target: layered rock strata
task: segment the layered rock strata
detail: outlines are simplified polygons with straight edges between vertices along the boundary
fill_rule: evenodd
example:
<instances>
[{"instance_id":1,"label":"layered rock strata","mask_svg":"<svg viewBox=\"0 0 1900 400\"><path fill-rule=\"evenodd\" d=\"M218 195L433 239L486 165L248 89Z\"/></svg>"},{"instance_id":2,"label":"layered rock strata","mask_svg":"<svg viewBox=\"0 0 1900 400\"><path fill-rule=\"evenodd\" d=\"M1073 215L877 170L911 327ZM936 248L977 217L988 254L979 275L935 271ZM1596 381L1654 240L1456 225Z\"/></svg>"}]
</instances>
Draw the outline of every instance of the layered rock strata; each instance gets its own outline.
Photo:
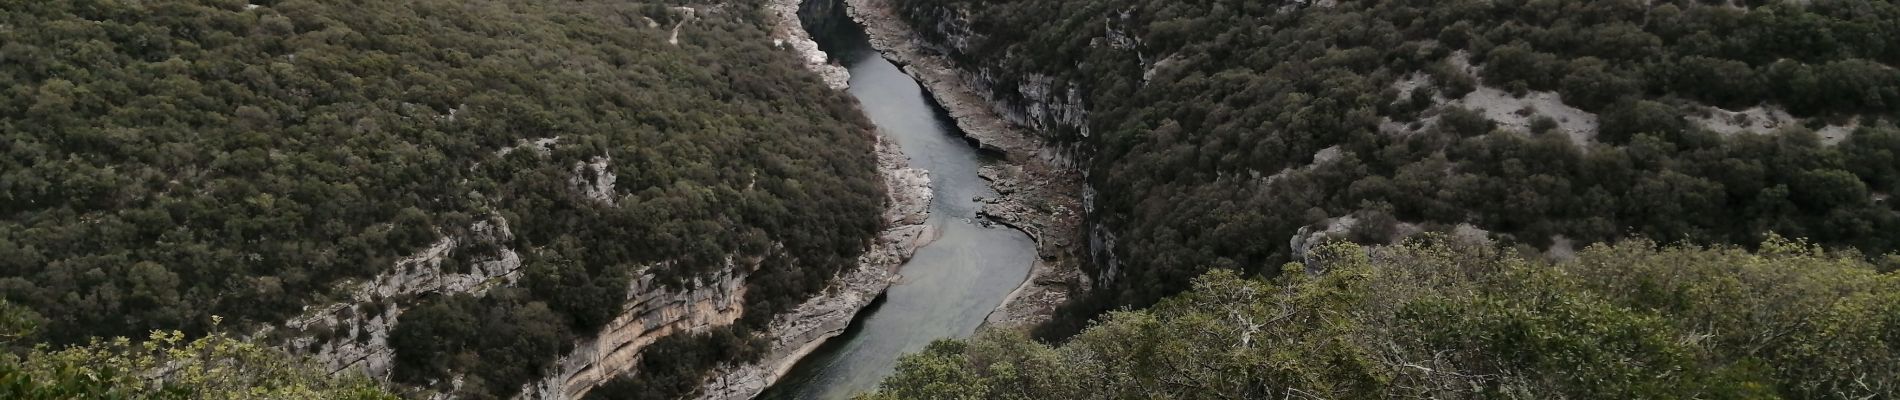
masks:
<instances>
[{"instance_id":1,"label":"layered rock strata","mask_svg":"<svg viewBox=\"0 0 1900 400\"><path fill-rule=\"evenodd\" d=\"M682 333L702 333L714 328L732 324L743 315L746 274L757 266L757 259L738 263L730 262L722 272L708 279L696 282L688 290L670 290L654 285L654 275L642 274L633 284L621 313L595 336L578 341L573 350L556 361L553 373L525 386L517 398L558 400L582 398L588 391L624 373L630 372L638 363L642 350L665 336Z\"/></svg>"},{"instance_id":2,"label":"layered rock strata","mask_svg":"<svg viewBox=\"0 0 1900 400\"><path fill-rule=\"evenodd\" d=\"M830 63L827 53L823 52L802 24L800 17L801 2L795 0L774 0L765 5L773 21L772 37L776 46L792 48L799 55L805 67L818 75L831 89L842 90L848 87L849 73L843 66Z\"/></svg>"}]
</instances>

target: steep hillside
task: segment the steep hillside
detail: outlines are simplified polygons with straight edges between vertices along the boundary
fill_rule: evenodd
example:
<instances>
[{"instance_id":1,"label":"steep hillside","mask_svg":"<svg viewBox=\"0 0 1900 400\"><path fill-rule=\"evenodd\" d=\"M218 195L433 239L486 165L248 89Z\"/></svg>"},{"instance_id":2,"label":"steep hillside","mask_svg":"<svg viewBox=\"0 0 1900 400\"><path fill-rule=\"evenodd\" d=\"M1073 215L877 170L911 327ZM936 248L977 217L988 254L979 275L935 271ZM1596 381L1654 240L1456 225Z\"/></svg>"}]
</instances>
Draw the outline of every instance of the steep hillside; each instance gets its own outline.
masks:
<instances>
[{"instance_id":1,"label":"steep hillside","mask_svg":"<svg viewBox=\"0 0 1900 400\"><path fill-rule=\"evenodd\" d=\"M58 345L169 328L201 335L215 314L244 332L269 326L263 339L396 380L478 397L507 397L541 375L579 340L595 336L641 299L687 299L724 286L727 315L680 328L722 339L719 359L757 356L754 331L821 290L857 261L879 230L884 197L870 128L848 99L802 68L797 53L774 44L759 0L710 3L481 0L355 1L314 0L116 1L7 1L0 17L0 218L0 298L31 310L42 327L34 341Z\"/></svg>"},{"instance_id":2,"label":"steep hillside","mask_svg":"<svg viewBox=\"0 0 1900 400\"><path fill-rule=\"evenodd\" d=\"M1057 348L998 330L967 341L943 341L908 359L871 399L1140 398L1213 399L1323 398L1776 398L1825 399L1892 398L1900 391L1900 275L1879 272L1857 255L1827 254L1807 244L1771 238L1756 254L1733 248L1659 247L1645 240L1589 247L1573 261L1554 264L1528 260L1516 254L1439 240L1370 249L1347 244L1318 247L1314 275L1298 263L1273 283L1240 278L1230 271L1215 271L1196 280L1192 289L1146 310L1118 312Z\"/></svg>"},{"instance_id":3,"label":"steep hillside","mask_svg":"<svg viewBox=\"0 0 1900 400\"><path fill-rule=\"evenodd\" d=\"M1269 273L1327 235L1380 244L1422 230L1493 238L1562 258L1581 246L1636 234L1657 240L1753 246L1771 232L1877 255L1900 247L1900 220L1888 195L1900 185L1900 131L1893 126L1900 107L1900 52L1889 38L1900 36L1900 7L1885 1L1717 2L1679 1L1402 1L882 0L921 35L917 40L959 64L963 84L986 94L1003 115L1057 143L1078 143L1093 156L1088 168L1092 272L1102 290L1071 308L1062 331L1073 332L1084 318L1116 305L1143 306L1187 287L1190 279L1213 267Z\"/></svg>"}]
</instances>

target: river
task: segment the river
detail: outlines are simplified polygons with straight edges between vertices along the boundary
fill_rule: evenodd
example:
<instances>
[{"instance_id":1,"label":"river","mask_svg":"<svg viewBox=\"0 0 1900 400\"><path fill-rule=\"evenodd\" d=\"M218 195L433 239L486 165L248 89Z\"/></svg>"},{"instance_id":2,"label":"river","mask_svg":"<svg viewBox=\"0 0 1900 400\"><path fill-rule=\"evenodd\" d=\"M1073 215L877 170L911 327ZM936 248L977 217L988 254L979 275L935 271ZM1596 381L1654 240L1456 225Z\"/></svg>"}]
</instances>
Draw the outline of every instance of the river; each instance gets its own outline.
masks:
<instances>
[{"instance_id":1,"label":"river","mask_svg":"<svg viewBox=\"0 0 1900 400\"><path fill-rule=\"evenodd\" d=\"M927 225L938 234L934 241L919 249L899 270L902 280L888 289L883 300L864 311L848 330L796 365L790 373L761 395L760 399L840 399L874 389L879 381L891 374L900 355L918 351L935 339L969 336L979 326L990 311L1026 278L1036 255L1033 241L1022 232L978 220L976 213L981 205L973 198L996 196L976 171L989 160L964 141L945 112L931 101L918 83L872 49L861 27L844 16L835 16L827 31L811 33L832 58L845 65L851 74L849 90L881 133L899 143L913 167L929 170L934 197Z\"/></svg>"}]
</instances>

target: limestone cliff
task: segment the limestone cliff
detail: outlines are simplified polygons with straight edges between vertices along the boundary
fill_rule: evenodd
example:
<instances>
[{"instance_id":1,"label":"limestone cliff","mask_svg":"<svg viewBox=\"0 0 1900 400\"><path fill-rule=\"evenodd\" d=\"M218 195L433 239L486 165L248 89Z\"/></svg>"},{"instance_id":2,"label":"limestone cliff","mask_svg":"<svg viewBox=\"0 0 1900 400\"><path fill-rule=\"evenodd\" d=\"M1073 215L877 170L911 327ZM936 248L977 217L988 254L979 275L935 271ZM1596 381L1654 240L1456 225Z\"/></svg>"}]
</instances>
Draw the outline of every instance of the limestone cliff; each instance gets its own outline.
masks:
<instances>
[{"instance_id":1,"label":"limestone cliff","mask_svg":"<svg viewBox=\"0 0 1900 400\"><path fill-rule=\"evenodd\" d=\"M826 53L820 50L818 45L812 38L801 22L801 14L805 14L799 1L793 0L774 0L766 5L774 24L772 36L775 46L788 47L796 51L804 62L805 67L818 75L832 89L842 90L848 87L849 74L843 66L831 64Z\"/></svg>"},{"instance_id":2,"label":"limestone cliff","mask_svg":"<svg viewBox=\"0 0 1900 400\"><path fill-rule=\"evenodd\" d=\"M701 333L713 328L732 324L742 316L745 290L745 276L757 266L757 260L730 261L721 272L708 279L699 281L684 290L671 290L654 285L654 275L642 274L633 284L621 313L592 337L580 340L570 352L556 361L553 372L539 381L526 385L516 398L531 399L577 399L593 388L631 370L637 363L643 349L663 337L678 333Z\"/></svg>"},{"instance_id":3,"label":"limestone cliff","mask_svg":"<svg viewBox=\"0 0 1900 400\"><path fill-rule=\"evenodd\" d=\"M390 270L365 282L344 284L347 298L329 304L308 308L303 315L286 322L280 327L267 327L257 335L266 338L280 333L286 336L284 347L295 353L309 354L335 371L358 367L373 377L388 379L395 352L388 344L388 335L403 311L401 301L427 294L461 293L480 294L495 286L513 284L518 278L522 260L515 250L504 246L514 240L506 218L496 215L473 224L466 235L448 235L416 254L398 261ZM463 271L443 263L457 252L475 253L459 257L470 261Z\"/></svg>"},{"instance_id":4,"label":"limestone cliff","mask_svg":"<svg viewBox=\"0 0 1900 400\"><path fill-rule=\"evenodd\" d=\"M706 398L750 398L778 379L796 362L832 336L840 335L859 311L884 292L895 276L895 269L927 240L924 223L931 194L926 173L910 167L893 143L878 142L879 162L891 200L883 218L886 228L871 248L859 258L859 267L842 274L832 288L775 318L765 331L771 341L771 349L760 362L723 368L701 391ZM622 313L597 334L576 344L574 349L556 361L555 370L543 379L525 386L517 398L555 400L582 398L591 389L635 368L644 349L664 336L680 333L700 333L736 322L743 314L746 272L756 269L757 259L729 264L725 272L682 291L668 290L652 285L652 276L643 274L633 287Z\"/></svg>"}]
</instances>

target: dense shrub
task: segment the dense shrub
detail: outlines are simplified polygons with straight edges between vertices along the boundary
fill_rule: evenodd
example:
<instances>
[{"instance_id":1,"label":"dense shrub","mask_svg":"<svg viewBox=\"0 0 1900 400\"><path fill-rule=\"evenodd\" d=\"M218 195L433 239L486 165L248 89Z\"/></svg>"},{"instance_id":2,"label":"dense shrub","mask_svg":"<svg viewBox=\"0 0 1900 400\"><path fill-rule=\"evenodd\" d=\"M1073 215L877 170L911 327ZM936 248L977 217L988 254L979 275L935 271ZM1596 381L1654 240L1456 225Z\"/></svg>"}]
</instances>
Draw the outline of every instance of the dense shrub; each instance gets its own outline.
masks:
<instances>
[{"instance_id":1,"label":"dense shrub","mask_svg":"<svg viewBox=\"0 0 1900 400\"><path fill-rule=\"evenodd\" d=\"M897 373L866 399L1274 398L1297 397L1334 398L1878 398L1900 393L1900 275L1878 272L1858 256L1829 254L1805 244L1771 238L1757 254L1733 248L1658 247L1644 240L1597 246L1580 253L1577 260L1552 265L1484 247L1422 242L1364 252L1352 244L1325 248L1312 276L1296 265L1274 282L1244 279L1224 269L1196 278L1193 288L1146 310L1115 312L1059 347L1038 343L1015 331L990 331L968 340L938 342L900 362Z\"/></svg>"}]
</instances>

